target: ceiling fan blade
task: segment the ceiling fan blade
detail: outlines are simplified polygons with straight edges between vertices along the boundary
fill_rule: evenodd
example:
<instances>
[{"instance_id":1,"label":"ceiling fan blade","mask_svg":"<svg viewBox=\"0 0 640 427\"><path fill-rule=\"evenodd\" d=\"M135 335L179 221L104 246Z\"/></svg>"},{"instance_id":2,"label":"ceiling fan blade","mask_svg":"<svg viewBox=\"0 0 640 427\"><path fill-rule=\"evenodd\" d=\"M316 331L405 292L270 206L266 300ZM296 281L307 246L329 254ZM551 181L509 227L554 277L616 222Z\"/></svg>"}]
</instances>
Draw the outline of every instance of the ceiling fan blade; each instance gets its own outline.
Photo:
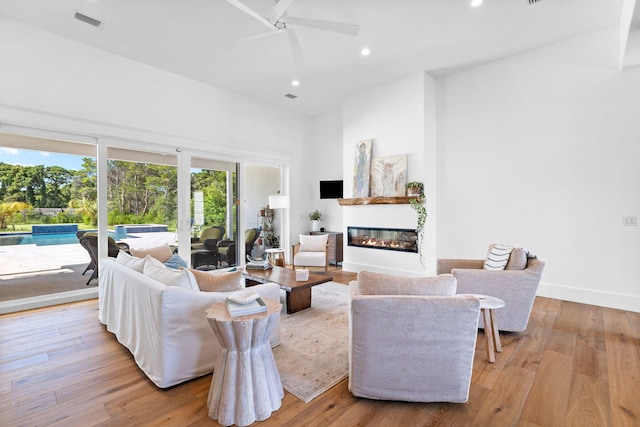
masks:
<instances>
[{"instance_id":1,"label":"ceiling fan blade","mask_svg":"<svg viewBox=\"0 0 640 427\"><path fill-rule=\"evenodd\" d=\"M251 9L244 4L237 0L225 0L230 4L251 16L272 30L276 30L273 24L271 24L268 20Z\"/></svg>"},{"instance_id":2,"label":"ceiling fan blade","mask_svg":"<svg viewBox=\"0 0 640 427\"><path fill-rule=\"evenodd\" d=\"M301 46L295 32L292 28L288 28L286 31L288 35L292 51L295 61L297 65L303 65L305 61Z\"/></svg>"},{"instance_id":3,"label":"ceiling fan blade","mask_svg":"<svg viewBox=\"0 0 640 427\"><path fill-rule=\"evenodd\" d=\"M360 25L330 21L319 20L315 19L303 18L288 16L283 16L279 21L289 24L299 25L318 29L326 31L336 32L351 35L357 35L360 29Z\"/></svg>"},{"instance_id":4,"label":"ceiling fan blade","mask_svg":"<svg viewBox=\"0 0 640 427\"><path fill-rule=\"evenodd\" d=\"M295 0L279 0L270 17L269 22L275 25L280 19Z\"/></svg>"},{"instance_id":5,"label":"ceiling fan blade","mask_svg":"<svg viewBox=\"0 0 640 427\"><path fill-rule=\"evenodd\" d=\"M261 39L267 37L274 35L281 34L288 32L284 29L278 29L276 30L266 31L249 36L245 37L243 37L234 41L234 43L243 43Z\"/></svg>"}]
</instances>

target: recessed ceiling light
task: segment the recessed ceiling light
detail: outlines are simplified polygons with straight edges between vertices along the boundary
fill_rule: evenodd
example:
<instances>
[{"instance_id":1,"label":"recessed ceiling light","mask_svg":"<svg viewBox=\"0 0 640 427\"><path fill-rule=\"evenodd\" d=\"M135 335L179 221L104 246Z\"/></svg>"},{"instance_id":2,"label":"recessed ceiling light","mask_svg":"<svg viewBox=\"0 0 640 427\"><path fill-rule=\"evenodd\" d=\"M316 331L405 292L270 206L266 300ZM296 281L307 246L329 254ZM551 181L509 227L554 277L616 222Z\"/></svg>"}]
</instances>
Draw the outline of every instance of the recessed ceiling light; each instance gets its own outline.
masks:
<instances>
[{"instance_id":1,"label":"recessed ceiling light","mask_svg":"<svg viewBox=\"0 0 640 427\"><path fill-rule=\"evenodd\" d=\"M370 53L370 49L368 48L363 48L361 51L362 56L368 56Z\"/></svg>"},{"instance_id":2,"label":"recessed ceiling light","mask_svg":"<svg viewBox=\"0 0 640 427\"><path fill-rule=\"evenodd\" d=\"M292 85L297 87L298 85L299 87L300 83L298 80L293 80L291 83Z\"/></svg>"},{"instance_id":3,"label":"recessed ceiling light","mask_svg":"<svg viewBox=\"0 0 640 427\"><path fill-rule=\"evenodd\" d=\"M472 0L471 2L471 6L473 7L477 7L481 5L482 5L483 1L484 0Z\"/></svg>"}]
</instances>

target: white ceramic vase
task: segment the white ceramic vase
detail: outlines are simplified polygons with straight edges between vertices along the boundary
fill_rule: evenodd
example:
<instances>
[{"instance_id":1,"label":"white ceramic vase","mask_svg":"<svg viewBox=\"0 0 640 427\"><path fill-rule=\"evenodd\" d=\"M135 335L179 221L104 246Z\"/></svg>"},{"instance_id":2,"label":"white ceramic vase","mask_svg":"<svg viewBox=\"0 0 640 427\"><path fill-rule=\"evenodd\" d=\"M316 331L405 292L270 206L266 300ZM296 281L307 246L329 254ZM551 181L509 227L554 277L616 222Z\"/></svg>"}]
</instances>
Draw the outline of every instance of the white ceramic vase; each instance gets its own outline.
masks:
<instances>
[{"instance_id":1,"label":"white ceramic vase","mask_svg":"<svg viewBox=\"0 0 640 427\"><path fill-rule=\"evenodd\" d=\"M317 220L311 220L311 231L318 231L320 230L319 221Z\"/></svg>"}]
</instances>

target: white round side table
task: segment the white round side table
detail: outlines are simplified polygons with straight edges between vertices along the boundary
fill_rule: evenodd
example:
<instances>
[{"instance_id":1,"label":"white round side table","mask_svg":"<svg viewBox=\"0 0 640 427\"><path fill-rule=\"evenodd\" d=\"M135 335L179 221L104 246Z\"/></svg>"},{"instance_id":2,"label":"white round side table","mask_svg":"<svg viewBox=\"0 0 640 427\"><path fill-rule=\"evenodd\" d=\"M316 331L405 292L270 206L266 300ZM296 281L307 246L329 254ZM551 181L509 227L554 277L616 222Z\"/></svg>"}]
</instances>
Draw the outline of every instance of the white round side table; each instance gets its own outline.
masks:
<instances>
[{"instance_id":1,"label":"white round side table","mask_svg":"<svg viewBox=\"0 0 640 427\"><path fill-rule=\"evenodd\" d=\"M267 308L266 312L245 316L231 317L224 302L215 304L206 311L207 319L222 347L215 366L207 403L209 417L217 421L224 426L236 425L247 426L257 421L262 421L270 417L271 413L280 408L284 392L270 344L269 337L279 317L282 305L279 301L263 298Z\"/></svg>"},{"instance_id":2,"label":"white round side table","mask_svg":"<svg viewBox=\"0 0 640 427\"><path fill-rule=\"evenodd\" d=\"M284 249L280 248L271 248L264 251L269 255L269 260L272 266L276 266L285 267L284 253Z\"/></svg>"},{"instance_id":3,"label":"white round side table","mask_svg":"<svg viewBox=\"0 0 640 427\"><path fill-rule=\"evenodd\" d=\"M480 294L461 294L476 298L480 300L480 304L484 326L484 334L486 339L487 355L490 363L495 363L495 352L501 352L501 344L494 309L498 309L504 307L505 305L504 301L498 298Z\"/></svg>"}]
</instances>

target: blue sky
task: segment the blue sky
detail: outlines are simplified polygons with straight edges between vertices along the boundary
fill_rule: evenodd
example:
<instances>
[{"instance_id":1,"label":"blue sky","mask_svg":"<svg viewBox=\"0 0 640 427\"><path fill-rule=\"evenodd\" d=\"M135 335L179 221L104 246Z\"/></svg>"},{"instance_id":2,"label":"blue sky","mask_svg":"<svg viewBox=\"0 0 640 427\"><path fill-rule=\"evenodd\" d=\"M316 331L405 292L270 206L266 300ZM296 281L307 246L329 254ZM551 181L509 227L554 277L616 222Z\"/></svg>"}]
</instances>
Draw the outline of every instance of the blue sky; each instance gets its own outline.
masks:
<instances>
[{"instance_id":1,"label":"blue sky","mask_svg":"<svg viewBox=\"0 0 640 427\"><path fill-rule=\"evenodd\" d=\"M26 166L35 166L39 165L50 166L60 166L69 170L79 170L82 166L82 156L69 155L56 153L52 153L37 151L17 149L14 148L0 147L0 162Z\"/></svg>"}]
</instances>

